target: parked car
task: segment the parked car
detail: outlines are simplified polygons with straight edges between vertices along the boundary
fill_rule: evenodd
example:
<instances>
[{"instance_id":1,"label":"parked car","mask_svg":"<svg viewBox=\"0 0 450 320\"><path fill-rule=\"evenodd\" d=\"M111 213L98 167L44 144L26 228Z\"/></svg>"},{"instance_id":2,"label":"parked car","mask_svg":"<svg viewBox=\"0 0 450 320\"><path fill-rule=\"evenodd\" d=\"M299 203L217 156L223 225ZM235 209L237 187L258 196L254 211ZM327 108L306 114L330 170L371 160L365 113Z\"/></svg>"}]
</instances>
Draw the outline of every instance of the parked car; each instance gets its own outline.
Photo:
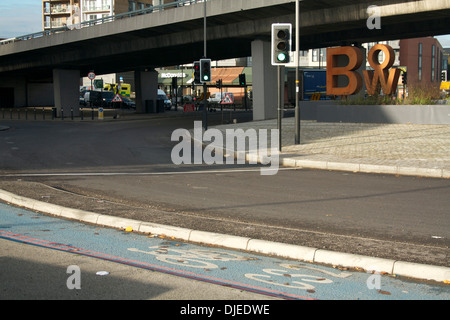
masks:
<instances>
[{"instance_id":1,"label":"parked car","mask_svg":"<svg viewBox=\"0 0 450 320\"><path fill-rule=\"evenodd\" d=\"M108 91L97 91L87 90L81 92L80 97L80 106L85 107L91 107L115 108L122 107L122 106L130 108L135 108L135 103L129 99L125 97L121 96L123 103L118 103L112 102L116 95L114 92Z\"/></svg>"},{"instance_id":2,"label":"parked car","mask_svg":"<svg viewBox=\"0 0 450 320\"><path fill-rule=\"evenodd\" d=\"M89 107L97 107L109 108L111 107L111 103L115 95L113 92L105 91L97 91L87 90L80 93L81 97L84 98L84 106Z\"/></svg>"},{"instance_id":3,"label":"parked car","mask_svg":"<svg viewBox=\"0 0 450 320\"><path fill-rule=\"evenodd\" d=\"M123 105L125 107L131 109L136 109L136 105L135 102L126 97L123 97L122 95Z\"/></svg>"}]
</instances>

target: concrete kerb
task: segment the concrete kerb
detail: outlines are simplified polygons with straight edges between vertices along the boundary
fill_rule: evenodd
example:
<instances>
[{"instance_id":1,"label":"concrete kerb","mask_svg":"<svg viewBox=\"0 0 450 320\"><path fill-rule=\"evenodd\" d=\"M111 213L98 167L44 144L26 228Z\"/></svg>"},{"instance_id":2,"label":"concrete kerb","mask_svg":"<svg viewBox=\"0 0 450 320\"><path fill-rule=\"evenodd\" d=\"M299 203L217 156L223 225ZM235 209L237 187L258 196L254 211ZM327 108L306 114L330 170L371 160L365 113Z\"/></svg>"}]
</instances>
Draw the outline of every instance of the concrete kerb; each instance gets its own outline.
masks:
<instances>
[{"instance_id":1,"label":"concrete kerb","mask_svg":"<svg viewBox=\"0 0 450 320\"><path fill-rule=\"evenodd\" d=\"M428 280L440 282L450 281L450 268L412 263L366 256L336 252L320 249L236 236L194 230L139 221L68 208L28 198L22 197L0 189L0 200L13 205L76 221L119 229L133 228L133 231L146 234L161 235L195 243L218 246L231 249L247 251L314 263L351 268L360 268L372 272L384 272L390 274L424 280Z\"/></svg>"},{"instance_id":2,"label":"concrete kerb","mask_svg":"<svg viewBox=\"0 0 450 320\"><path fill-rule=\"evenodd\" d=\"M0 131L5 131L9 129L10 129L10 127L4 126L0 126Z\"/></svg>"},{"instance_id":3,"label":"concrete kerb","mask_svg":"<svg viewBox=\"0 0 450 320\"><path fill-rule=\"evenodd\" d=\"M327 170L344 171L364 173L389 174L409 176L417 176L433 178L450 178L450 171L448 170L437 168L428 168L406 167L400 166L378 165L363 163L352 163L329 161L301 160L290 158L281 158L280 164L287 167L293 167L314 169Z\"/></svg>"},{"instance_id":4,"label":"concrete kerb","mask_svg":"<svg viewBox=\"0 0 450 320\"><path fill-rule=\"evenodd\" d=\"M279 164L284 167L339 171L359 173L388 174L393 175L416 176L432 178L450 178L450 170L438 168L425 168L383 165L378 165L366 163L347 162L335 161L325 161L305 159L297 159L294 157L280 154ZM223 147L223 153L227 158L232 156L236 159L244 159L250 163L262 163L260 157L253 152L239 151L229 150ZM185 138L191 138L195 146L205 146L206 144L202 141L197 140L192 133L190 136L186 135Z\"/></svg>"}]
</instances>

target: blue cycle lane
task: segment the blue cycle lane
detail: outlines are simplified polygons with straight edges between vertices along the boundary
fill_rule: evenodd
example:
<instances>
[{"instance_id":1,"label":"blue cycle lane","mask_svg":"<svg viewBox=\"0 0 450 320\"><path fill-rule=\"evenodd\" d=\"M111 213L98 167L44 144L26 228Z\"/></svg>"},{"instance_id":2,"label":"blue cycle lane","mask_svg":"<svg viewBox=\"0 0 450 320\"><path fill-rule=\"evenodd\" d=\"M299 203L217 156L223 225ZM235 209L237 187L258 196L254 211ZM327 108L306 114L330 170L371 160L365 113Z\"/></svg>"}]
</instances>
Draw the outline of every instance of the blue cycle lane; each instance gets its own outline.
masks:
<instances>
[{"instance_id":1,"label":"blue cycle lane","mask_svg":"<svg viewBox=\"0 0 450 320\"><path fill-rule=\"evenodd\" d=\"M344 270L303 262L263 256L248 252L229 250L180 242L175 239L154 235L144 235L126 231L100 227L52 217L0 203L0 238L42 247L96 258L205 282L244 290L282 299L307 300L450 300L450 285L409 281L386 275Z\"/></svg>"}]
</instances>

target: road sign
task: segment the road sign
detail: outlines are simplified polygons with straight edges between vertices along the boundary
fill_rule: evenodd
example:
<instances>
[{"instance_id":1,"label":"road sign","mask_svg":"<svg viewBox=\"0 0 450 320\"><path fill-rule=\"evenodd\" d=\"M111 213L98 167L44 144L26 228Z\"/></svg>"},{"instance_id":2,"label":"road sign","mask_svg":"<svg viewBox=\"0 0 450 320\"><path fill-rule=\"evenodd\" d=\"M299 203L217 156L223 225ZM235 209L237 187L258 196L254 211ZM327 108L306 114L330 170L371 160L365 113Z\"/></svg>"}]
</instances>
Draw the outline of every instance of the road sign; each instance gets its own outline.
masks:
<instances>
[{"instance_id":1,"label":"road sign","mask_svg":"<svg viewBox=\"0 0 450 320\"><path fill-rule=\"evenodd\" d=\"M234 101L230 94L228 93L226 93L224 98L221 103L222 104L233 104L234 102Z\"/></svg>"},{"instance_id":2,"label":"road sign","mask_svg":"<svg viewBox=\"0 0 450 320\"><path fill-rule=\"evenodd\" d=\"M113 102L123 102L123 101L120 95L118 94L116 94L112 101Z\"/></svg>"},{"instance_id":3,"label":"road sign","mask_svg":"<svg viewBox=\"0 0 450 320\"><path fill-rule=\"evenodd\" d=\"M88 77L90 80L94 80L96 76L94 72L90 72L88 73Z\"/></svg>"}]
</instances>

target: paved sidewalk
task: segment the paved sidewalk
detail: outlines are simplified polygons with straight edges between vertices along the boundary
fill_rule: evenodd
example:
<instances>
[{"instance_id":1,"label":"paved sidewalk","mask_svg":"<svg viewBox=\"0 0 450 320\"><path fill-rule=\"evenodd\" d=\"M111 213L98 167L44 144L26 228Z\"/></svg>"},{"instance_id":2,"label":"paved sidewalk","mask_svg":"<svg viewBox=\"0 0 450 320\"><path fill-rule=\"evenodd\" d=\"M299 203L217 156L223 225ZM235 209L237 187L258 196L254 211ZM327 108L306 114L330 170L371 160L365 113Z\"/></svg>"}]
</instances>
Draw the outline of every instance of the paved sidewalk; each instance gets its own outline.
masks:
<instances>
[{"instance_id":1,"label":"paved sidewalk","mask_svg":"<svg viewBox=\"0 0 450 320\"><path fill-rule=\"evenodd\" d=\"M283 118L282 123L282 141L283 147L280 156L280 164L287 166L359 172L422 176L441 178L450 178L450 125L387 124L339 123L320 123L313 121L301 121L301 145L295 145L295 118ZM244 130L251 128L256 129L277 129L277 119L265 121L257 121L219 126L215 128L222 130L240 128Z\"/></svg>"}]
</instances>

